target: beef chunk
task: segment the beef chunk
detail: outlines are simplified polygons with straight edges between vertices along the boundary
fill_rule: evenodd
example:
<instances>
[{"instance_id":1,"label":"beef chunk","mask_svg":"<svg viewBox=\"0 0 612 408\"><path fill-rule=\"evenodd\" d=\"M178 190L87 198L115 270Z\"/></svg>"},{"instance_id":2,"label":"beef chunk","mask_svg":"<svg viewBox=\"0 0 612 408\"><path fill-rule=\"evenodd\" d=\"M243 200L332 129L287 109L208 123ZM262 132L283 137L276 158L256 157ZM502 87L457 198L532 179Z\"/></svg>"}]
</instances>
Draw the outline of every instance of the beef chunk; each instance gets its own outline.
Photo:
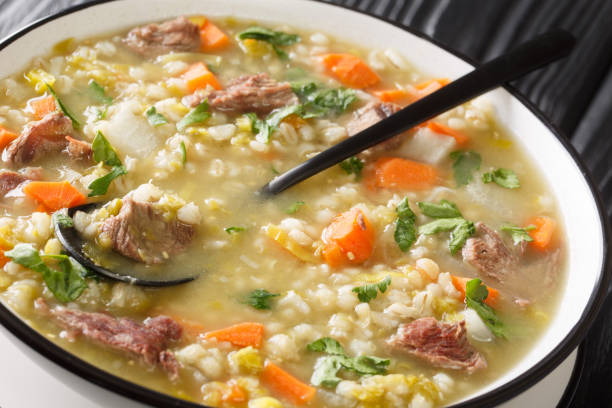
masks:
<instances>
[{"instance_id":1,"label":"beef chunk","mask_svg":"<svg viewBox=\"0 0 612 408\"><path fill-rule=\"evenodd\" d=\"M176 219L168 222L160 213L156 211L151 203L136 201L129 197L124 199L120 213L105 220L102 226L102 233L107 235L111 240L113 249L123 255L144 263L151 264L162 263L172 255L180 252L192 241L195 232L193 225L184 223Z\"/></svg>"},{"instance_id":2,"label":"beef chunk","mask_svg":"<svg viewBox=\"0 0 612 408\"><path fill-rule=\"evenodd\" d=\"M221 111L242 112L244 113L253 112L259 115L265 115L278 108L298 104L299 102L297 97L293 92L288 82L278 82L273 79L266 73L261 73L256 75L244 76L239 77L230 82L225 89L213 91L208 96L208 102L211 107ZM200 103L200 99L191 98L187 102L194 106Z\"/></svg>"},{"instance_id":3,"label":"beef chunk","mask_svg":"<svg viewBox=\"0 0 612 408\"><path fill-rule=\"evenodd\" d=\"M8 170L0 170L0 196L4 196L10 191L14 189L24 182L30 180L38 180L42 179L42 168L38 167L37 168L29 167L24 169L20 172L16 172Z\"/></svg>"},{"instance_id":4,"label":"beef chunk","mask_svg":"<svg viewBox=\"0 0 612 408\"><path fill-rule=\"evenodd\" d=\"M95 313L66 308L61 306L50 308L43 299L39 297L36 301L36 306L39 311L56 319L62 327L66 328L71 336L83 335L87 338L115 349L131 352L141 356L147 364L154 365L158 363L167 370L171 378L175 379L178 375L178 365L172 353L165 349L174 341L179 340L182 334L182 327L174 320L165 316L158 316L146 319L142 324L128 318L118 318L102 313Z\"/></svg>"},{"instance_id":5,"label":"beef chunk","mask_svg":"<svg viewBox=\"0 0 612 408\"><path fill-rule=\"evenodd\" d=\"M472 265L477 269L486 277L494 279L500 282L503 281L506 274L517 265L518 261L517 257L507 248L504 242L498 233L488 227L483 223L480 222L476 224L476 237L469 238L466 242L462 250L463 259Z\"/></svg>"},{"instance_id":6,"label":"beef chunk","mask_svg":"<svg viewBox=\"0 0 612 408\"><path fill-rule=\"evenodd\" d=\"M438 322L434 317L424 317L407 324L402 324L398 329L397 333L387 340L388 344L394 348L413 355L427 361L437 367L459 370L463 369L470 373L488 366L483 356L470 345L467 339L467 334L464 321L457 323L450 323Z\"/></svg>"},{"instance_id":7,"label":"beef chunk","mask_svg":"<svg viewBox=\"0 0 612 408\"><path fill-rule=\"evenodd\" d=\"M353 136L358 133L372 126L381 120L382 120L401 110L401 106L393 103L385 102L373 102L361 108L353 113L353 117L350 122L346 125L347 131L349 136ZM396 149L401 143L401 139L402 135L398 135L380 144L365 151L366 154L371 154L378 151Z\"/></svg>"},{"instance_id":8,"label":"beef chunk","mask_svg":"<svg viewBox=\"0 0 612 408\"><path fill-rule=\"evenodd\" d=\"M75 139L67 135L65 138L67 142L65 149L69 156L71 158L75 160L84 160L88 161L92 159L93 152L91 144L87 142Z\"/></svg>"},{"instance_id":9,"label":"beef chunk","mask_svg":"<svg viewBox=\"0 0 612 408\"><path fill-rule=\"evenodd\" d=\"M133 29L129 32L124 40L125 45L135 52L145 57L150 57L165 54L171 51L180 52L198 51L200 47L200 31L198 25L191 22L184 17L178 17L178 18L164 22L160 24L151 24Z\"/></svg>"},{"instance_id":10,"label":"beef chunk","mask_svg":"<svg viewBox=\"0 0 612 408\"><path fill-rule=\"evenodd\" d=\"M51 153L59 152L65 148L67 142L65 137L71 133L72 129L72 123L70 119L59 112L52 112L43 117L41 120L29 123L18 138L11 142L4 151L2 157L3 161L15 166L19 166L36 160Z\"/></svg>"}]
</instances>

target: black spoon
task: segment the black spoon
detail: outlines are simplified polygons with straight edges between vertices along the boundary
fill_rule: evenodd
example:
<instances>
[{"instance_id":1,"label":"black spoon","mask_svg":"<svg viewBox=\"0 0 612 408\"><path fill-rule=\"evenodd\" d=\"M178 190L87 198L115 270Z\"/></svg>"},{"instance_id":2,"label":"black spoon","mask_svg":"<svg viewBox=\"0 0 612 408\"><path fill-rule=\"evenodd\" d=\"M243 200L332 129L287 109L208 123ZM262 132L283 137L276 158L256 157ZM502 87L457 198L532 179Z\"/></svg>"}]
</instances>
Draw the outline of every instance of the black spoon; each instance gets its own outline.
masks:
<instances>
[{"instance_id":1,"label":"black spoon","mask_svg":"<svg viewBox=\"0 0 612 408\"><path fill-rule=\"evenodd\" d=\"M198 273L192 272L186 273L183 277L167 280L152 280L140 278L127 274L114 272L97 264L83 252L83 247L85 242L80 236L78 232L73 226L69 226L64 223L60 222L58 218L54 217L55 220L54 225L55 234L67 252L82 265L98 274L110 279L117 280L136 285L152 287L159 287L170 286L188 282L194 280L199 276ZM72 218L77 211L82 211L87 212L94 209L100 205L100 203L92 203L74 207L68 209L68 216Z\"/></svg>"},{"instance_id":2,"label":"black spoon","mask_svg":"<svg viewBox=\"0 0 612 408\"><path fill-rule=\"evenodd\" d=\"M264 186L258 193L263 196L275 195L296 184L358 153L384 141L417 125L505 83L524 75L544 65L568 55L575 43L574 37L565 31L559 29L551 31L521 45L515 49L482 65L471 72L370 127L319 154L277 177ZM56 223L54 232L66 250L80 263L93 271L109 278L144 286L169 286L191 281L198 276L192 275L172 280L147 280L124 274L119 274L97 265L82 252L83 242L75 228ZM68 215L72 217L75 212L91 210L95 205L90 204L69 209Z\"/></svg>"},{"instance_id":3,"label":"black spoon","mask_svg":"<svg viewBox=\"0 0 612 408\"><path fill-rule=\"evenodd\" d=\"M385 119L324 151L277 177L261 188L260 195L274 195L340 162L436 116L507 82L522 76L544 65L568 55L575 44L575 38L569 33L560 29L556 29L539 36L484 64L433 93L411 104Z\"/></svg>"}]
</instances>

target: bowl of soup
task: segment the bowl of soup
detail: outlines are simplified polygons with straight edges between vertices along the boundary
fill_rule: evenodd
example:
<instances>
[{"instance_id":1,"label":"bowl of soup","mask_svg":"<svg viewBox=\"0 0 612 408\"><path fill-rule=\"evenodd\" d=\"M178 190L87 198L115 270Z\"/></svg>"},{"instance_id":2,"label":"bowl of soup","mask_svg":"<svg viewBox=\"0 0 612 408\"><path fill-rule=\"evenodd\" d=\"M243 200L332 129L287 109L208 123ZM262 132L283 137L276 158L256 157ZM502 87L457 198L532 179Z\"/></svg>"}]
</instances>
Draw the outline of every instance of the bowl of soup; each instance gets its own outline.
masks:
<instances>
[{"instance_id":1,"label":"bowl of soup","mask_svg":"<svg viewBox=\"0 0 612 408\"><path fill-rule=\"evenodd\" d=\"M608 231L598 197L575 151L544 117L510 88L498 89L462 105L362 153L274 197L260 198L255 192L270 179L471 71L472 64L423 38L375 18L338 7L308 1L157 1L107 2L78 7L31 25L3 42L0 51L0 132L2 147L0 241L3 253L0 275L0 322L31 349L95 384L150 405L246 407L383 407L486 406L512 398L550 372L576 347L595 316L605 293ZM96 265L150 281L194 275L194 280L171 287L140 286L96 275L66 253L54 231L61 227L74 229L83 240L82 250ZM67 211L84 203L96 203L86 210Z\"/></svg>"}]
</instances>

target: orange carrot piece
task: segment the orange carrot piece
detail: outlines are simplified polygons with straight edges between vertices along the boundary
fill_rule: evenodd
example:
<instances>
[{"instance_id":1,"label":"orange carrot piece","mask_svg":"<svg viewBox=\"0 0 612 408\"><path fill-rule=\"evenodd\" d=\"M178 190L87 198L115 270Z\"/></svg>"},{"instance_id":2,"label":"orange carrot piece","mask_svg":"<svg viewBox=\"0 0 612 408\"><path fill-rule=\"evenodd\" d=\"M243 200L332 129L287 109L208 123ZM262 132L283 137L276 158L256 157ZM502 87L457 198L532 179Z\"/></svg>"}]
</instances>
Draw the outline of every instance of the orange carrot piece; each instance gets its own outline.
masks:
<instances>
[{"instance_id":1,"label":"orange carrot piece","mask_svg":"<svg viewBox=\"0 0 612 408\"><path fill-rule=\"evenodd\" d=\"M244 323L238 324L222 329L205 333L204 337L205 339L214 338L218 340L232 343L233 345L241 347L252 346L256 348L260 348L262 344L264 332L264 327L262 324L253 322L246 322Z\"/></svg>"},{"instance_id":2,"label":"orange carrot piece","mask_svg":"<svg viewBox=\"0 0 612 408\"><path fill-rule=\"evenodd\" d=\"M467 282L471 280L471 278L467 278L455 276L456 275L451 275L452 282L454 286L462 295L465 300L466 286ZM488 295L484 302L493 308L496 304L500 294L498 290L488 286L487 285Z\"/></svg>"},{"instance_id":3,"label":"orange carrot piece","mask_svg":"<svg viewBox=\"0 0 612 408\"><path fill-rule=\"evenodd\" d=\"M5 148L7 145L18 137L18 135L4 127L5 126L0 125L0 150Z\"/></svg>"},{"instance_id":4,"label":"orange carrot piece","mask_svg":"<svg viewBox=\"0 0 612 408\"><path fill-rule=\"evenodd\" d=\"M383 102L396 102L405 100L410 98L410 94L406 90L400 89L381 89L383 90L378 90L371 92Z\"/></svg>"},{"instance_id":5,"label":"orange carrot piece","mask_svg":"<svg viewBox=\"0 0 612 408\"><path fill-rule=\"evenodd\" d=\"M52 95L32 99L28 101L28 105L32 112L35 119L39 120L49 113L56 111L57 107L55 99Z\"/></svg>"},{"instance_id":6,"label":"orange carrot piece","mask_svg":"<svg viewBox=\"0 0 612 408\"><path fill-rule=\"evenodd\" d=\"M556 222L550 217L541 216L532 218L528 224L529 225L533 225L537 228L527 232L534 239L530 244L533 248L541 251L545 251L550 248L552 240L556 227Z\"/></svg>"},{"instance_id":7,"label":"orange carrot piece","mask_svg":"<svg viewBox=\"0 0 612 408\"><path fill-rule=\"evenodd\" d=\"M355 56L350 54L324 54L321 58L324 65L345 85L354 88L365 88L377 84L380 80L377 74L366 64L362 60Z\"/></svg>"},{"instance_id":8,"label":"orange carrot piece","mask_svg":"<svg viewBox=\"0 0 612 408\"><path fill-rule=\"evenodd\" d=\"M450 127L442 124L431 121L430 120L427 124L429 129L436 133L447 135L453 137L459 145L464 145L468 143L469 139L465 134Z\"/></svg>"},{"instance_id":9,"label":"orange carrot piece","mask_svg":"<svg viewBox=\"0 0 612 408\"><path fill-rule=\"evenodd\" d=\"M228 387L226 391L222 396L222 401L233 404L238 404L246 402L248 400L246 392L233 380L227 382Z\"/></svg>"},{"instance_id":10,"label":"orange carrot piece","mask_svg":"<svg viewBox=\"0 0 612 408\"><path fill-rule=\"evenodd\" d=\"M422 91L423 90L430 88L432 85L438 89L449 84L450 80L447 78L438 78L440 79L436 79L428 80L424 82L414 85L415 88Z\"/></svg>"},{"instance_id":11,"label":"orange carrot piece","mask_svg":"<svg viewBox=\"0 0 612 408\"><path fill-rule=\"evenodd\" d=\"M220 29L213 23L206 19L202 24L200 28L200 32L201 44L200 51L207 53L217 52L223 49L229 45L229 37Z\"/></svg>"},{"instance_id":12,"label":"orange carrot piece","mask_svg":"<svg viewBox=\"0 0 612 408\"><path fill-rule=\"evenodd\" d=\"M330 224L324 230L322 235L325 246L322 253L323 257L330 266L340 266L345 263L349 263L358 264L363 262L371 256L373 250L375 235L373 228L361 210L356 207L335 217Z\"/></svg>"},{"instance_id":13,"label":"orange carrot piece","mask_svg":"<svg viewBox=\"0 0 612 408\"><path fill-rule=\"evenodd\" d=\"M364 181L369 188L373 187L404 190L424 190L430 188L435 184L438 177L436 169L429 165L400 158L390 157L383 157L378 159L370 169L365 174Z\"/></svg>"},{"instance_id":14,"label":"orange carrot piece","mask_svg":"<svg viewBox=\"0 0 612 408\"><path fill-rule=\"evenodd\" d=\"M185 81L189 92L194 92L195 90L204 88L209 85L216 89L220 89L222 88L213 73L211 73L203 62L199 62L190 66L190 68L183 74L183 78Z\"/></svg>"},{"instance_id":15,"label":"orange carrot piece","mask_svg":"<svg viewBox=\"0 0 612 408\"><path fill-rule=\"evenodd\" d=\"M260 377L261 381L276 394L285 398L297 405L301 405L309 402L314 399L316 392L316 388L304 383L276 365L270 362L265 365Z\"/></svg>"},{"instance_id":16,"label":"orange carrot piece","mask_svg":"<svg viewBox=\"0 0 612 408\"><path fill-rule=\"evenodd\" d=\"M23 190L25 194L33 198L45 207L48 211L53 212L63 208L69 208L86 203L86 197L80 191L75 188L67 181L57 182L52 182L32 181L24 186Z\"/></svg>"}]
</instances>

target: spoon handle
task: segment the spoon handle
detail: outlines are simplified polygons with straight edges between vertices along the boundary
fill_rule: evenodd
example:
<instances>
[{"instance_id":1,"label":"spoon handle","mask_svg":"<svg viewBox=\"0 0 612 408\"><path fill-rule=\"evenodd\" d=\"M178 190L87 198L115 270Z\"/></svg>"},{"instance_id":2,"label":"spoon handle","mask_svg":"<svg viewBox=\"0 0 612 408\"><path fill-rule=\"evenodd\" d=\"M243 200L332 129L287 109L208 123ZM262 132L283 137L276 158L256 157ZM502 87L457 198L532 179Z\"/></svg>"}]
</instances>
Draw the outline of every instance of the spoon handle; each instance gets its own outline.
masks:
<instances>
[{"instance_id":1,"label":"spoon handle","mask_svg":"<svg viewBox=\"0 0 612 408\"><path fill-rule=\"evenodd\" d=\"M417 125L507 82L522 76L546 64L568 55L575 44L575 38L569 33L559 28L539 36L484 64L433 93L411 104L385 119L320 153L270 181L259 191L265 195L274 195L364 150L382 142Z\"/></svg>"}]
</instances>

